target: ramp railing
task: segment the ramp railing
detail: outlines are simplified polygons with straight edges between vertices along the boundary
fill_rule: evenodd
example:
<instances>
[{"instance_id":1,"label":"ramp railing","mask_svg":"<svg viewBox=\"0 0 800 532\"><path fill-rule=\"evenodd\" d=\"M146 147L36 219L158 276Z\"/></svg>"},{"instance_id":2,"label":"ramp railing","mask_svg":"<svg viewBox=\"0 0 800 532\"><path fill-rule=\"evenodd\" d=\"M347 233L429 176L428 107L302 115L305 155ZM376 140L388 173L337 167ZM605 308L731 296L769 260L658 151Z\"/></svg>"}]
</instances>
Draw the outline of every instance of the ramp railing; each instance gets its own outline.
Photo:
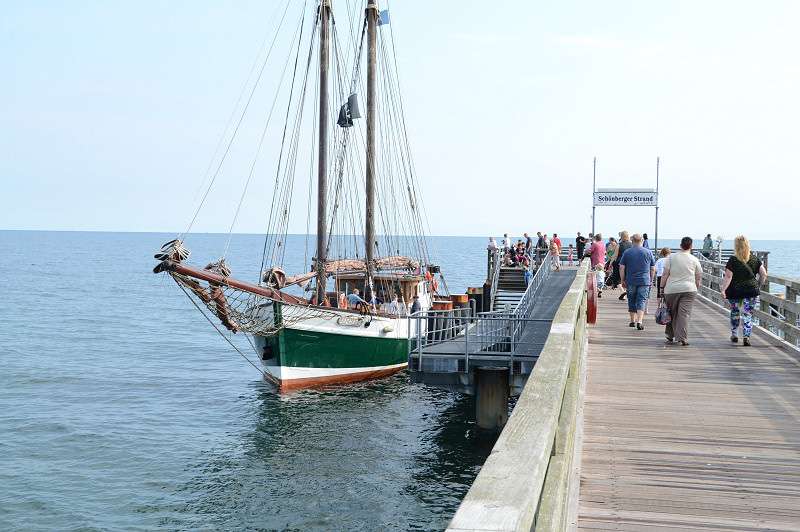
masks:
<instances>
[{"instance_id":1,"label":"ramp railing","mask_svg":"<svg viewBox=\"0 0 800 532\"><path fill-rule=\"evenodd\" d=\"M422 360L426 352L431 353L436 350L437 354L462 355L465 361L463 365L464 371L468 371L470 355L479 353L490 354L503 354L509 356L511 367L517 352L531 346L523 345L523 334L527 325L537 320L528 318L536 305L536 296L551 274L551 268L546 264L538 268L530 281L517 307L513 312L501 311L492 311L475 313L472 308L458 308L450 310L426 310L409 315L409 363L411 367L422 367ZM449 343L448 350L444 351L439 347L445 343ZM416 364L411 362L416 358Z\"/></svg>"}]
</instances>

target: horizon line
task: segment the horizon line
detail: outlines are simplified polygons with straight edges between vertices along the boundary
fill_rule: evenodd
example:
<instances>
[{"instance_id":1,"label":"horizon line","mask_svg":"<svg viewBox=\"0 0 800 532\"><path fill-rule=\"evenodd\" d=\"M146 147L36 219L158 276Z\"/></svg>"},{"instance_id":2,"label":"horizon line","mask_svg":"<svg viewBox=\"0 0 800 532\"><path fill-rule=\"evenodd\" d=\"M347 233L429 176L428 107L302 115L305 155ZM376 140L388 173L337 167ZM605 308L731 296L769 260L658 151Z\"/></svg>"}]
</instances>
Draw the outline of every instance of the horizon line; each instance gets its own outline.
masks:
<instances>
[{"instance_id":1,"label":"horizon line","mask_svg":"<svg viewBox=\"0 0 800 532\"><path fill-rule=\"evenodd\" d=\"M85 229L12 229L0 228L0 231L11 232L51 232L74 233L95 233L140 234L163 234L179 236L181 232L169 231L149 231L127 230ZM461 238L465 237L474 238L487 238L501 235L476 235L472 234L460 235L437 235L431 234L424 237L447 238ZM776 239L772 238L751 238L751 240L780 241L798 241L800 239L780 238ZM188 235L226 235L229 233L223 232L193 232ZM266 236L262 233L236 232L232 235L247 236ZM316 233L287 233L287 236L305 236L316 235ZM679 240L684 237L663 236L659 235L659 239L670 240ZM412 237L416 235L393 235L392 236ZM354 235L341 235L349 237ZM557 233L546 233L549 234L559 234ZM725 239L725 241L734 239Z\"/></svg>"}]
</instances>

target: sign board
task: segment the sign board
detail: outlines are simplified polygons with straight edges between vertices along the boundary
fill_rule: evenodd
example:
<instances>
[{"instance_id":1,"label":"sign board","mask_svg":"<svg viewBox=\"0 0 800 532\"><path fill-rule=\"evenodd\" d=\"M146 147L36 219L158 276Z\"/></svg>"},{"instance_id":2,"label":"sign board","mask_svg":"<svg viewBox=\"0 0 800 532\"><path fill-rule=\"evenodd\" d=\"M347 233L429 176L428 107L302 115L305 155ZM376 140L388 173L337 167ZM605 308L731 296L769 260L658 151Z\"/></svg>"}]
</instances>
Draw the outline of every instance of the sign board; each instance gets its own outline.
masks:
<instances>
[{"instance_id":1,"label":"sign board","mask_svg":"<svg viewBox=\"0 0 800 532\"><path fill-rule=\"evenodd\" d=\"M594 192L594 206L643 206L658 207L658 193L651 190L631 191L633 190L603 190Z\"/></svg>"}]
</instances>

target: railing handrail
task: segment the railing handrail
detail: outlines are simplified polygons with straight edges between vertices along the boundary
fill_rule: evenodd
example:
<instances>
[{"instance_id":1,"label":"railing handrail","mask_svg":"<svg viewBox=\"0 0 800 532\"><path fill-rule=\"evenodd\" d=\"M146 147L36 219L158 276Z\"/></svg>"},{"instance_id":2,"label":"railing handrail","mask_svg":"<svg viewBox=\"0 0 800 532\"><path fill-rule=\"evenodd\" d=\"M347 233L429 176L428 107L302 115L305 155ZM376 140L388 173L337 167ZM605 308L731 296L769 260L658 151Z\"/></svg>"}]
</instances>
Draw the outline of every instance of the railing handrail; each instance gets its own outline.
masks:
<instances>
[{"instance_id":1,"label":"railing handrail","mask_svg":"<svg viewBox=\"0 0 800 532\"><path fill-rule=\"evenodd\" d=\"M496 298L499 282L499 278L501 266L501 250L499 249L493 251L493 269L490 287L490 293L491 297L490 304L490 308L494 309Z\"/></svg>"},{"instance_id":2,"label":"railing handrail","mask_svg":"<svg viewBox=\"0 0 800 532\"><path fill-rule=\"evenodd\" d=\"M463 356L468 359L471 351L496 351L499 344L508 351L512 363L516 349L522 345L521 339L527 324L537 320L527 317L536 303L536 293L551 272L549 265L544 264L539 267L527 287L515 311L491 311L476 313L467 308L460 308L449 310L424 310L408 315L409 331L418 330L416 344L410 346L410 356L416 353L419 358L425 349L456 339L464 339ZM465 363L463 371L469 371L469 366ZM509 362L509 368L513 371L513 364ZM424 334L419 333L424 330Z\"/></svg>"},{"instance_id":3,"label":"railing handrail","mask_svg":"<svg viewBox=\"0 0 800 532\"><path fill-rule=\"evenodd\" d=\"M528 284L528 285L514 312L515 315L528 315L536 300L535 295L539 288L549 275L552 270L547 263L542 263L536 270Z\"/></svg>"},{"instance_id":4,"label":"railing handrail","mask_svg":"<svg viewBox=\"0 0 800 532\"><path fill-rule=\"evenodd\" d=\"M579 379L586 340L586 279L589 264L583 263L553 319L550 334L536 364L536 368L529 378L506 425L489 456L449 525L450 531L509 530L561 530L566 524L565 494L570 486L577 406L579 402Z\"/></svg>"}]
</instances>

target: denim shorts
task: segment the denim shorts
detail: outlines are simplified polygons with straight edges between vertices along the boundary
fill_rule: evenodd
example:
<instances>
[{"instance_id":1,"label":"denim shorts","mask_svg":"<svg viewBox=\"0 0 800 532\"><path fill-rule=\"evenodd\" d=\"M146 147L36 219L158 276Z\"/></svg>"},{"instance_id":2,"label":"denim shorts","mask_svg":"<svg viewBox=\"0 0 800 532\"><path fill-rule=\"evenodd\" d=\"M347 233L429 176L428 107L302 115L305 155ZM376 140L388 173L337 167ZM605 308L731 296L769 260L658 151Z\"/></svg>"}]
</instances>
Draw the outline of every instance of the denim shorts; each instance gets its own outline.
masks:
<instances>
[{"instance_id":1,"label":"denim shorts","mask_svg":"<svg viewBox=\"0 0 800 532\"><path fill-rule=\"evenodd\" d=\"M641 311L645 310L647 299L648 299L651 286L649 285L628 285L627 290L627 296L629 312Z\"/></svg>"}]
</instances>

